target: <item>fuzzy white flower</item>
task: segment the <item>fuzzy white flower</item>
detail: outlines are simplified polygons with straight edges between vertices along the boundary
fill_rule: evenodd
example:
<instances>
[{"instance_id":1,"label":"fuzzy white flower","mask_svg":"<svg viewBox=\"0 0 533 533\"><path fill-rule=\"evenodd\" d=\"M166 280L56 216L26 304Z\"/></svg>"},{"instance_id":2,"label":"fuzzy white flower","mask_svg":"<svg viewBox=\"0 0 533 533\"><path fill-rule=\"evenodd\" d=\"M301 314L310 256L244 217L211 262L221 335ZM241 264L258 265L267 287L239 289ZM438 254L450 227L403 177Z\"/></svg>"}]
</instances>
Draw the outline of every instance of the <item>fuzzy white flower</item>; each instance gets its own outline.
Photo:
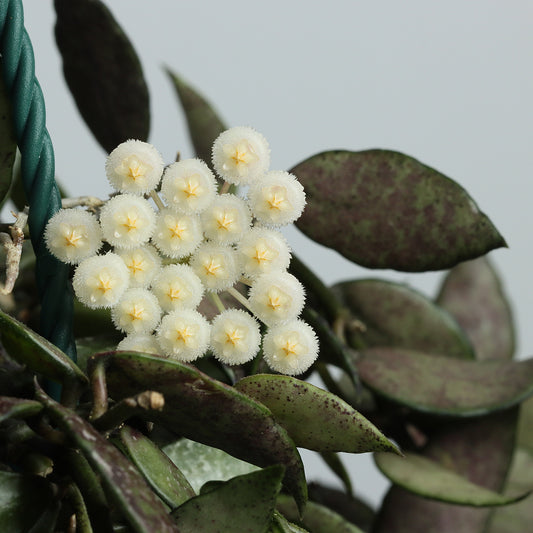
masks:
<instances>
[{"instance_id":1,"label":"fuzzy white flower","mask_svg":"<svg viewBox=\"0 0 533 533\"><path fill-rule=\"evenodd\" d=\"M227 309L215 317L212 324L211 331L211 349L215 357L226 364L233 365L242 364L251 360L257 353L259 349L261 341L261 336L258 322L245 311L237 309Z\"/></svg>"},{"instance_id":2,"label":"fuzzy white flower","mask_svg":"<svg viewBox=\"0 0 533 533\"><path fill-rule=\"evenodd\" d=\"M239 277L240 273L238 258L236 252L231 248L208 243L203 243L191 258L190 264L208 291L218 292L232 287Z\"/></svg>"},{"instance_id":3,"label":"fuzzy white flower","mask_svg":"<svg viewBox=\"0 0 533 533\"><path fill-rule=\"evenodd\" d=\"M151 354L157 354L161 351L154 335L142 334L131 334L122 339L117 346L117 350L134 351Z\"/></svg>"},{"instance_id":4,"label":"fuzzy white flower","mask_svg":"<svg viewBox=\"0 0 533 533\"><path fill-rule=\"evenodd\" d=\"M214 142L212 152L213 165L218 174L228 182L236 184L249 184L268 170L270 163L270 151L267 140L259 133L250 127L235 127L221 133Z\"/></svg>"},{"instance_id":5,"label":"fuzzy white flower","mask_svg":"<svg viewBox=\"0 0 533 533\"><path fill-rule=\"evenodd\" d=\"M171 312L163 317L157 333L157 338L164 354L179 361L186 362L193 361L205 353L209 345L210 333L210 325L202 315L196 311L188 309L184 309Z\"/></svg>"},{"instance_id":6,"label":"fuzzy white flower","mask_svg":"<svg viewBox=\"0 0 533 533\"><path fill-rule=\"evenodd\" d=\"M188 214L199 213L205 210L215 198L216 192L216 183L214 175L205 162L199 159L186 159L172 164L167 167L163 176L161 187L161 194L166 201L169 207Z\"/></svg>"},{"instance_id":7,"label":"fuzzy white flower","mask_svg":"<svg viewBox=\"0 0 533 533\"><path fill-rule=\"evenodd\" d=\"M179 309L186 308L194 309L198 306L203 296L204 288L201 281L194 271L190 266L183 264L176 264L163 267L163 268L155 279L152 286L152 290L159 302L163 310L168 312Z\"/></svg>"},{"instance_id":8,"label":"fuzzy white flower","mask_svg":"<svg viewBox=\"0 0 533 533\"><path fill-rule=\"evenodd\" d=\"M132 288L127 289L116 305L112 308L111 317L116 328L128 334L142 334L151 332L156 327L159 322L162 312L161 308L155 295L148 290L143 288Z\"/></svg>"},{"instance_id":9,"label":"fuzzy white flower","mask_svg":"<svg viewBox=\"0 0 533 533\"><path fill-rule=\"evenodd\" d=\"M161 268L161 258L157 251L153 246L147 244L141 247L133 249L117 249L116 252L124 261L130 273L130 287L148 287Z\"/></svg>"},{"instance_id":10,"label":"fuzzy white flower","mask_svg":"<svg viewBox=\"0 0 533 533\"><path fill-rule=\"evenodd\" d=\"M146 199L130 194L122 194L114 197L107 201L101 210L100 217L100 221L105 239L112 245L118 248L122 248L129 249L136 248L146 243L150 238L154 230L156 217L154 209Z\"/></svg>"},{"instance_id":11,"label":"fuzzy white flower","mask_svg":"<svg viewBox=\"0 0 533 533\"><path fill-rule=\"evenodd\" d=\"M281 373L289 375L297 375L302 373L309 369L318 356L319 344L314 331L308 324L301 320L294 320L288 323L274 327L268 330L263 340L263 348L264 358L268 365L274 370Z\"/></svg>"},{"instance_id":12,"label":"fuzzy white flower","mask_svg":"<svg viewBox=\"0 0 533 533\"><path fill-rule=\"evenodd\" d=\"M306 203L305 194L303 187L293 174L282 171L272 171L267 174L251 187L249 198L250 206L253 214L261 224L277 226L290 224L300 217Z\"/></svg>"},{"instance_id":13,"label":"fuzzy white flower","mask_svg":"<svg viewBox=\"0 0 533 533\"><path fill-rule=\"evenodd\" d=\"M242 267L244 275L253 279L262 274L270 272L274 270L286 270L290 263L291 256L289 247L286 240L280 232L262 227L255 227L246 233L238 245L237 249L242 260Z\"/></svg>"},{"instance_id":14,"label":"fuzzy white flower","mask_svg":"<svg viewBox=\"0 0 533 533\"><path fill-rule=\"evenodd\" d=\"M303 308L305 301L305 295L303 287L297 278L287 272L273 272L262 275L255 280L249 291L249 303L255 315L267 325L271 326L294 319L299 315Z\"/></svg>"},{"instance_id":15,"label":"fuzzy white flower","mask_svg":"<svg viewBox=\"0 0 533 533\"><path fill-rule=\"evenodd\" d=\"M164 167L164 163L160 154L153 145L139 140L129 140L117 146L107 157L105 167L107 177L112 187L118 191L141 195L150 192L156 188L160 180Z\"/></svg>"},{"instance_id":16,"label":"fuzzy white flower","mask_svg":"<svg viewBox=\"0 0 533 533\"><path fill-rule=\"evenodd\" d=\"M176 212L168 208L160 211L157 217L156 226L152 241L162 253L172 258L179 259L191 254L198 246L203 239L199 218L195 215L188 215Z\"/></svg>"},{"instance_id":17,"label":"fuzzy white flower","mask_svg":"<svg viewBox=\"0 0 533 533\"><path fill-rule=\"evenodd\" d=\"M249 209L244 200L232 194L222 194L216 198L201 216L202 225L205 236L209 239L218 244L233 244L240 240L246 231L250 228L251 222L251 215Z\"/></svg>"},{"instance_id":18,"label":"fuzzy white flower","mask_svg":"<svg viewBox=\"0 0 533 533\"><path fill-rule=\"evenodd\" d=\"M95 216L90 213L80 209L61 209L51 217L47 225L44 236L46 244L50 252L62 262L72 264L76 264L85 259L95 254L100 248L102 244L102 234L100 226Z\"/></svg>"},{"instance_id":19,"label":"fuzzy white flower","mask_svg":"<svg viewBox=\"0 0 533 533\"><path fill-rule=\"evenodd\" d=\"M93 309L100 308L108 308L114 306L122 296L128 287L129 281L129 272L123 260L117 255L113 253L108 253L101 256L94 256L86 259L77 266L73 278L73 287L76 295L79 300L88 307Z\"/></svg>"}]
</instances>

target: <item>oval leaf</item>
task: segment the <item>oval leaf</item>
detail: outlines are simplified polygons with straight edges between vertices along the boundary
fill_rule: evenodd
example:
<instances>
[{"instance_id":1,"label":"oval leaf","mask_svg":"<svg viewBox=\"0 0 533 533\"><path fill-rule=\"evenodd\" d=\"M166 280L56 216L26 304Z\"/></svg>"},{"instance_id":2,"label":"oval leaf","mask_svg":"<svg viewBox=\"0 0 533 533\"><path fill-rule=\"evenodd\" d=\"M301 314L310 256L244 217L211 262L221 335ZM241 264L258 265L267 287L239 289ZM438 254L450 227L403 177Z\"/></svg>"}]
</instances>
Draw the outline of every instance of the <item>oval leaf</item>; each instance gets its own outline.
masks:
<instances>
[{"instance_id":1,"label":"oval leaf","mask_svg":"<svg viewBox=\"0 0 533 533\"><path fill-rule=\"evenodd\" d=\"M171 514L176 520L180 533L216 533L226 531L235 533L261 532L266 531L272 519L277 496L280 490L284 471L283 466L275 465L264 469L234 478L201 495L189 500Z\"/></svg>"},{"instance_id":2,"label":"oval leaf","mask_svg":"<svg viewBox=\"0 0 533 533\"><path fill-rule=\"evenodd\" d=\"M144 79L141 64L131 43L107 7L98 0L54 0L57 17L55 29L56 42L63 58L63 71L68 86L75 100L81 115L97 140L106 151L110 152L120 143L131 138L144 140L148 138L150 117L148 88Z\"/></svg>"},{"instance_id":3,"label":"oval leaf","mask_svg":"<svg viewBox=\"0 0 533 533\"><path fill-rule=\"evenodd\" d=\"M474 357L473 348L464 333L450 314L440 308L422 294L406 285L377 279L369 279L343 282L334 286L335 291L354 316L363 323L366 329L357 333L356 342L362 341L366 347L383 346L406 348L454 357L470 359Z\"/></svg>"},{"instance_id":4,"label":"oval leaf","mask_svg":"<svg viewBox=\"0 0 533 533\"><path fill-rule=\"evenodd\" d=\"M223 450L239 458L260 466L283 464L286 469L284 483L302 507L307 497L305 478L302 462L294 444L283 427L276 422L272 414L266 407L231 387L213 379L189 365L151 355L134 352L117 352L95 355L90 362L102 357L106 359L108 387L111 396L117 400L150 388L163 394L165 398L164 408L160 411L149 411L146 416L183 436Z\"/></svg>"},{"instance_id":5,"label":"oval leaf","mask_svg":"<svg viewBox=\"0 0 533 533\"><path fill-rule=\"evenodd\" d=\"M436 303L453 315L473 344L477 360L509 359L513 356L515 345L515 334L511 309L507 298L503 290L499 277L489 261L485 256L477 259L459 264L450 271L444 280Z\"/></svg>"},{"instance_id":6,"label":"oval leaf","mask_svg":"<svg viewBox=\"0 0 533 533\"><path fill-rule=\"evenodd\" d=\"M226 127L216 112L208 101L193 88L185 82L173 72L167 69L167 73L173 84L178 96L186 116L190 138L194 147L197 156L211 166L212 150L212 145L220 133L226 129Z\"/></svg>"},{"instance_id":7,"label":"oval leaf","mask_svg":"<svg viewBox=\"0 0 533 533\"><path fill-rule=\"evenodd\" d=\"M196 495L194 491L184 475L169 458L148 438L139 431L125 425L120 432L120 440L126 452L158 496L173 509Z\"/></svg>"},{"instance_id":8,"label":"oval leaf","mask_svg":"<svg viewBox=\"0 0 533 533\"><path fill-rule=\"evenodd\" d=\"M88 423L71 410L52 400L42 390L38 389L36 394L39 401L43 403L51 417L68 435L81 451L93 468L99 475L111 498L135 531L139 533L152 533L156 531L163 533L177 533L178 529L174 525L161 501L157 498L133 465L122 454Z\"/></svg>"},{"instance_id":9,"label":"oval leaf","mask_svg":"<svg viewBox=\"0 0 533 533\"><path fill-rule=\"evenodd\" d=\"M12 120L10 99L4 83L3 78L0 78L0 137L1 141L0 146L0 207L3 205L8 196L13 178L13 170L17 147Z\"/></svg>"},{"instance_id":10,"label":"oval leaf","mask_svg":"<svg viewBox=\"0 0 533 533\"><path fill-rule=\"evenodd\" d=\"M267 406L272 412L275 418L287 431L297 446L321 452L336 451L359 453L374 451L386 451L399 453L397 447L390 441L370 422L348 404L333 394L308 383L289 376L266 374L258 374L241 379L234 387Z\"/></svg>"},{"instance_id":11,"label":"oval leaf","mask_svg":"<svg viewBox=\"0 0 533 533\"><path fill-rule=\"evenodd\" d=\"M368 268L390 268L402 271L414 272L449 268L462 261L480 256L495 248L506 246L504 239L463 188L453 181L435 170L404 154L386 150L368 150L363 152L333 151L320 153L295 166L291 171L298 177L306 190L307 206L296 225L310 238L337 251L350 260Z\"/></svg>"},{"instance_id":12,"label":"oval leaf","mask_svg":"<svg viewBox=\"0 0 533 533\"><path fill-rule=\"evenodd\" d=\"M364 351L356 362L361 380L375 392L403 405L418 411L444 415L461 416L477 416L504 409L519 403L533 393L533 359L518 361L474 361L454 359L407 350L387 348L372 348Z\"/></svg>"}]
</instances>

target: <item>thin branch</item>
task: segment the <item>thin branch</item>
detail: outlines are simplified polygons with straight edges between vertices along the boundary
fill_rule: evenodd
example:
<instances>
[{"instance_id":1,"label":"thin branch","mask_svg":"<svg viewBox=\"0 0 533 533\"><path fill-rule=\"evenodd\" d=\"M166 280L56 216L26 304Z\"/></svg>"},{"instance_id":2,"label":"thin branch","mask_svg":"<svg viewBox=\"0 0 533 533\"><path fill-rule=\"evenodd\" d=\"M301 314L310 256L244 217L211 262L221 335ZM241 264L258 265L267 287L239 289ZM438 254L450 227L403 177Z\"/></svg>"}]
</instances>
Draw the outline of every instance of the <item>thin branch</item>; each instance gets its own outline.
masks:
<instances>
[{"instance_id":1,"label":"thin branch","mask_svg":"<svg viewBox=\"0 0 533 533\"><path fill-rule=\"evenodd\" d=\"M19 273L20 262L24 240L24 228L27 222L28 216L28 207L26 206L21 214L12 213L15 218L15 223L9 227L11 236L6 233L0 233L0 242L4 247L6 251L6 278L5 285L0 288L0 292L5 295L11 293Z\"/></svg>"}]
</instances>

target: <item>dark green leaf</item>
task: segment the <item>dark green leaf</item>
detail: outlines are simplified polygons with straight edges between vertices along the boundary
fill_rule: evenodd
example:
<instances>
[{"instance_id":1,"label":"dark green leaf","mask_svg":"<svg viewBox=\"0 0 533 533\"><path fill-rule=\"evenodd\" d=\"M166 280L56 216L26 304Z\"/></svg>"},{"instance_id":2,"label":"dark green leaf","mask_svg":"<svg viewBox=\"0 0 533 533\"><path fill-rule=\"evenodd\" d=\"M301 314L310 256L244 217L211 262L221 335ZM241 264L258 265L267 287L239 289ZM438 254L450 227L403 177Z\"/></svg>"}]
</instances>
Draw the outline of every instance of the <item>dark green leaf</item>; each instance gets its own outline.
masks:
<instances>
[{"instance_id":1,"label":"dark green leaf","mask_svg":"<svg viewBox=\"0 0 533 533\"><path fill-rule=\"evenodd\" d=\"M234 387L267 406L272 412L275 418L287 431L297 446L319 451L341 451L355 453L374 451L385 451L399 453L397 447L382 434L375 426L343 400L328 392L308 383L289 376L268 374L259 374L243 378Z\"/></svg>"},{"instance_id":2,"label":"dark green leaf","mask_svg":"<svg viewBox=\"0 0 533 533\"><path fill-rule=\"evenodd\" d=\"M106 6L98 0L54 0L57 17L55 31L57 44L63 59L63 69L66 81L82 116L97 140L106 151L110 152L120 143L131 138L144 140L148 138L150 117L148 88L144 79L141 64L131 43Z\"/></svg>"},{"instance_id":3,"label":"dark green leaf","mask_svg":"<svg viewBox=\"0 0 533 533\"><path fill-rule=\"evenodd\" d=\"M58 509L54 502L55 494L54 488L45 478L38 476L32 476L0 471L0 532L5 533L17 533L34 531L49 532L53 531Z\"/></svg>"},{"instance_id":4,"label":"dark green leaf","mask_svg":"<svg viewBox=\"0 0 533 533\"><path fill-rule=\"evenodd\" d=\"M518 428L517 439L518 445L528 450L533 454L533 396L521 404Z\"/></svg>"},{"instance_id":5,"label":"dark green leaf","mask_svg":"<svg viewBox=\"0 0 533 533\"><path fill-rule=\"evenodd\" d=\"M282 515L278 511L274 511L272 522L268 530L268 533L309 533L308 531L300 527L289 521Z\"/></svg>"},{"instance_id":6,"label":"dark green leaf","mask_svg":"<svg viewBox=\"0 0 533 533\"><path fill-rule=\"evenodd\" d=\"M195 495L194 491L184 475L166 455L148 438L138 431L128 426L124 426L120 432L120 439L128 455L157 494L172 508L177 507Z\"/></svg>"},{"instance_id":7,"label":"dark green leaf","mask_svg":"<svg viewBox=\"0 0 533 533\"><path fill-rule=\"evenodd\" d=\"M0 77L0 207L3 205L8 196L13 177L13 168L15 160L17 145L15 137L11 112L11 102L2 77Z\"/></svg>"},{"instance_id":8,"label":"dark green leaf","mask_svg":"<svg viewBox=\"0 0 533 533\"><path fill-rule=\"evenodd\" d=\"M87 378L79 368L68 356L47 340L20 322L0 310L0 324L2 336L2 342L11 357L21 363L27 365L30 370L41 374L50 379L63 383L72 382L87 383Z\"/></svg>"},{"instance_id":9,"label":"dark green leaf","mask_svg":"<svg viewBox=\"0 0 533 533\"><path fill-rule=\"evenodd\" d=\"M363 351L357 362L357 366L361 380L375 392L403 405L418 411L444 415L463 416L476 416L504 409L518 404L533 393L533 359L518 361L473 361L447 358L403 349L374 348Z\"/></svg>"},{"instance_id":10,"label":"dark green leaf","mask_svg":"<svg viewBox=\"0 0 533 533\"><path fill-rule=\"evenodd\" d=\"M42 390L37 389L37 397L45 406L52 419L65 431L75 444L79 448L93 468L99 475L110 497L134 530L138 533L152 533L156 531L162 533L175 533L179 531L172 522L160 500L155 495L135 468L122 454L88 423L71 410L52 400Z\"/></svg>"},{"instance_id":11,"label":"dark green leaf","mask_svg":"<svg viewBox=\"0 0 533 533\"><path fill-rule=\"evenodd\" d=\"M273 515L277 496L280 490L284 471L283 466L275 465L252 473L236 477L207 492L188 501L172 513L178 526L180 533L208 533L229 532L236 533L263 532L267 530Z\"/></svg>"},{"instance_id":12,"label":"dark green leaf","mask_svg":"<svg viewBox=\"0 0 533 533\"><path fill-rule=\"evenodd\" d=\"M169 69L166 70L175 88L186 116L190 138L194 147L197 156L211 166L212 145L214 141L218 136L226 127L210 103L205 100L199 93Z\"/></svg>"},{"instance_id":13,"label":"dark green leaf","mask_svg":"<svg viewBox=\"0 0 533 533\"><path fill-rule=\"evenodd\" d=\"M349 496L353 496L353 489L350 477L348 472L338 453L332 452L321 452L320 454L322 458L329 467L338 477L342 482Z\"/></svg>"},{"instance_id":14,"label":"dark green leaf","mask_svg":"<svg viewBox=\"0 0 533 533\"><path fill-rule=\"evenodd\" d=\"M356 342L361 340L366 347L383 346L405 348L453 357L473 359L473 348L464 333L450 314L440 308L422 294L406 285L376 279L341 282L333 288L356 319L360 320L366 328L363 332L357 331ZM350 334L348 329L348 339Z\"/></svg>"},{"instance_id":15,"label":"dark green leaf","mask_svg":"<svg viewBox=\"0 0 533 533\"><path fill-rule=\"evenodd\" d=\"M310 238L336 250L350 260L368 268L391 268L403 271L424 271L448 268L462 261L480 256L495 248L506 246L505 242L486 215L482 213L467 192L455 182L435 170L404 154L385 150L369 150L361 152L333 151L320 153L295 166L291 171L299 178L305 188L308 202L303 214L296 224Z\"/></svg>"},{"instance_id":16,"label":"dark green leaf","mask_svg":"<svg viewBox=\"0 0 533 533\"><path fill-rule=\"evenodd\" d=\"M96 358L106 358L108 386L112 398L118 400L147 389L156 390L164 395L165 405L161 411L152 411L147 413L150 419L186 437L223 450L239 458L260 466L283 464L286 469L284 483L302 507L307 497L305 479L302 462L294 444L282 426L277 423L272 414L266 407L231 387L213 379L189 365L151 355L132 352L119 352L97 355Z\"/></svg>"},{"instance_id":17,"label":"dark green leaf","mask_svg":"<svg viewBox=\"0 0 533 533\"><path fill-rule=\"evenodd\" d=\"M32 416L39 413L42 409L42 404L38 402L31 400L10 397L0 396L0 423L10 418L24 418Z\"/></svg>"},{"instance_id":18,"label":"dark green leaf","mask_svg":"<svg viewBox=\"0 0 533 533\"><path fill-rule=\"evenodd\" d=\"M281 494L278 498L276 507L285 517L294 522L301 525L313 533L365 533L353 524L348 522L340 515L328 508L310 501L300 519L298 510L291 498Z\"/></svg>"},{"instance_id":19,"label":"dark green leaf","mask_svg":"<svg viewBox=\"0 0 533 533\"><path fill-rule=\"evenodd\" d=\"M487 258L482 257L477 259L459 264L450 271L443 282L437 302L441 307L451 313L470 339L474 347L477 360L506 359L512 358L515 346L515 333L510 305L504 292L498 275Z\"/></svg>"}]
</instances>

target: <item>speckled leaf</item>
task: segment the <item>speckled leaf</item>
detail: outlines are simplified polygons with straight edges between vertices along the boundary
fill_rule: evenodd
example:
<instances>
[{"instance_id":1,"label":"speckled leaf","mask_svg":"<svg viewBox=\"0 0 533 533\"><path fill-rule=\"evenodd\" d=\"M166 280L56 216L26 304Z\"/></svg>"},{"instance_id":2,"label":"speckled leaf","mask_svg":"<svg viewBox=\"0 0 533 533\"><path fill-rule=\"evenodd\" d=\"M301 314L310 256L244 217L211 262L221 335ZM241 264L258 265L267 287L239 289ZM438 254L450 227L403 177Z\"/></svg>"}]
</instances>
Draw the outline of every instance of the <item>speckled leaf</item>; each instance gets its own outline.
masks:
<instances>
[{"instance_id":1,"label":"speckled leaf","mask_svg":"<svg viewBox=\"0 0 533 533\"><path fill-rule=\"evenodd\" d=\"M214 533L230 531L236 533L262 532L266 531L271 521L284 472L283 466L276 465L254 472L236 477L220 485L206 493L191 499L171 513L178 526L180 533Z\"/></svg>"},{"instance_id":2,"label":"speckled leaf","mask_svg":"<svg viewBox=\"0 0 533 533\"><path fill-rule=\"evenodd\" d=\"M0 532L5 533L17 533L33 531L43 533L50 533L54 530L55 518L58 509L54 507L54 488L47 480L40 476L23 475L15 473L0 471ZM51 511L52 516L48 516Z\"/></svg>"},{"instance_id":3,"label":"speckled leaf","mask_svg":"<svg viewBox=\"0 0 533 533\"><path fill-rule=\"evenodd\" d=\"M211 165L212 146L214 141L218 136L226 127L210 103L192 87L186 83L181 78L167 68L167 72L174 86L186 116L190 137L196 153L196 156L203 160L209 165Z\"/></svg>"},{"instance_id":4,"label":"speckled leaf","mask_svg":"<svg viewBox=\"0 0 533 533\"><path fill-rule=\"evenodd\" d=\"M527 493L520 493L509 496L505 496L472 483L465 478L420 455L408 453L403 458L392 454L378 453L374 455L376 464L383 474L395 484L415 494L434 500L463 505L480 507L505 505L523 499Z\"/></svg>"},{"instance_id":5,"label":"speckled leaf","mask_svg":"<svg viewBox=\"0 0 533 533\"><path fill-rule=\"evenodd\" d=\"M127 454L159 497L172 508L178 507L196 494L184 475L170 459L147 437L137 430L125 425L120 432L120 440Z\"/></svg>"},{"instance_id":6,"label":"speckled leaf","mask_svg":"<svg viewBox=\"0 0 533 533\"><path fill-rule=\"evenodd\" d=\"M291 171L299 178L305 188L308 202L303 214L296 224L306 235L318 242L336 250L350 260L368 268L388 268L411 272L446 269L462 261L480 256L495 248L506 246L505 242L486 215L482 213L467 192L455 182L435 170L404 154L385 150L368 150L363 152L333 151L320 153L295 166Z\"/></svg>"},{"instance_id":7,"label":"speckled leaf","mask_svg":"<svg viewBox=\"0 0 533 533\"><path fill-rule=\"evenodd\" d=\"M54 0L57 17L55 29L56 41L63 60L63 71L68 86L74 98L81 115L97 140L106 151L110 152L120 143L130 138L147 140L150 120L148 88L144 79L141 64L130 41L109 10L100 0Z\"/></svg>"},{"instance_id":8,"label":"speckled leaf","mask_svg":"<svg viewBox=\"0 0 533 533\"><path fill-rule=\"evenodd\" d=\"M106 359L109 394L117 400L147 389L156 390L165 396L165 407L160 411L150 411L147 416L183 436L223 450L239 458L260 466L283 464L286 469L284 483L302 507L307 497L305 478L301 459L292 440L282 426L276 422L271 412L263 405L231 387L213 379L189 365L154 356L132 352L119 352L95 355Z\"/></svg>"},{"instance_id":9,"label":"speckled leaf","mask_svg":"<svg viewBox=\"0 0 533 533\"><path fill-rule=\"evenodd\" d=\"M45 405L50 416L71 439L101 478L109 496L120 510L133 529L138 533L152 533L156 531L162 533L175 533L179 531L173 523L161 501L154 494L137 470L122 454L88 423L71 410L52 400L42 390L37 389L37 399Z\"/></svg>"},{"instance_id":10,"label":"speckled leaf","mask_svg":"<svg viewBox=\"0 0 533 533\"><path fill-rule=\"evenodd\" d=\"M2 336L2 343L11 357L21 363L26 365L30 370L41 374L48 378L62 383L73 382L87 383L87 378L76 364L65 354L54 345L23 324L0 310L0 329Z\"/></svg>"},{"instance_id":11,"label":"speckled leaf","mask_svg":"<svg viewBox=\"0 0 533 533\"><path fill-rule=\"evenodd\" d=\"M11 113L11 105L8 93L4 83L3 78L0 78L0 208L7 198L11 185L13 177L13 168L15 160L17 145L15 137Z\"/></svg>"},{"instance_id":12,"label":"speckled leaf","mask_svg":"<svg viewBox=\"0 0 533 533\"><path fill-rule=\"evenodd\" d=\"M275 418L287 431L297 446L319 451L340 451L354 453L362 453L372 451L385 451L399 453L397 447L382 434L375 426L343 400L329 392L308 383L289 376L268 374L258 374L244 378L235 385L237 389L267 406L272 412Z\"/></svg>"},{"instance_id":13,"label":"speckled leaf","mask_svg":"<svg viewBox=\"0 0 533 533\"><path fill-rule=\"evenodd\" d=\"M24 399L2 396L0 396L0 423L10 418L23 418L30 417L39 413L42 409L42 404L36 401Z\"/></svg>"},{"instance_id":14,"label":"speckled leaf","mask_svg":"<svg viewBox=\"0 0 533 533\"><path fill-rule=\"evenodd\" d=\"M283 494L278 497L276 508L286 517L290 520L304 527L314 533L365 533L353 524L347 521L340 515L328 508L316 503L309 501L304 512L300 518L297 508L292 499Z\"/></svg>"},{"instance_id":15,"label":"speckled leaf","mask_svg":"<svg viewBox=\"0 0 533 533\"><path fill-rule=\"evenodd\" d=\"M459 264L449 272L444 281L437 299L437 303L453 315L473 344L477 360L509 359L513 356L515 345L515 334L511 309L507 298L503 290L499 277L489 261L485 256L477 259Z\"/></svg>"},{"instance_id":16,"label":"speckled leaf","mask_svg":"<svg viewBox=\"0 0 533 533\"><path fill-rule=\"evenodd\" d=\"M516 426L517 407L509 410L478 418L443 421L435 427L430 436L429 444L423 451L423 455L437 462L442 466L463 476L473 483L494 491L501 492L508 470L514 447ZM461 531L472 533L480 533L485 531L485 526L492 511L490 508L476 508L432 501L412 494L397 486L393 486L387 495L378 515L374 533L455 533Z\"/></svg>"},{"instance_id":17,"label":"speckled leaf","mask_svg":"<svg viewBox=\"0 0 533 533\"><path fill-rule=\"evenodd\" d=\"M473 361L447 358L404 349L374 348L363 351L356 363L361 380L375 392L403 405L410 407L415 410L437 414L459 416L476 416L504 409L518 404L533 393L533 359L518 361Z\"/></svg>"},{"instance_id":18,"label":"speckled leaf","mask_svg":"<svg viewBox=\"0 0 533 533\"><path fill-rule=\"evenodd\" d=\"M492 513L486 533L523 533L530 530L533 522L533 495L530 494L527 498L513 505L496 509ZM529 491L533 491L533 455L528 451L521 448L517 448L515 453L507 482L506 481L505 493L513 493Z\"/></svg>"},{"instance_id":19,"label":"speckled leaf","mask_svg":"<svg viewBox=\"0 0 533 533\"><path fill-rule=\"evenodd\" d=\"M406 348L454 357L470 359L474 356L471 344L453 317L422 294L406 285L377 279L368 279L343 282L334 286L335 291L356 319L360 320L365 326L365 331L358 331L354 342L363 342L366 347L383 346Z\"/></svg>"}]
</instances>

